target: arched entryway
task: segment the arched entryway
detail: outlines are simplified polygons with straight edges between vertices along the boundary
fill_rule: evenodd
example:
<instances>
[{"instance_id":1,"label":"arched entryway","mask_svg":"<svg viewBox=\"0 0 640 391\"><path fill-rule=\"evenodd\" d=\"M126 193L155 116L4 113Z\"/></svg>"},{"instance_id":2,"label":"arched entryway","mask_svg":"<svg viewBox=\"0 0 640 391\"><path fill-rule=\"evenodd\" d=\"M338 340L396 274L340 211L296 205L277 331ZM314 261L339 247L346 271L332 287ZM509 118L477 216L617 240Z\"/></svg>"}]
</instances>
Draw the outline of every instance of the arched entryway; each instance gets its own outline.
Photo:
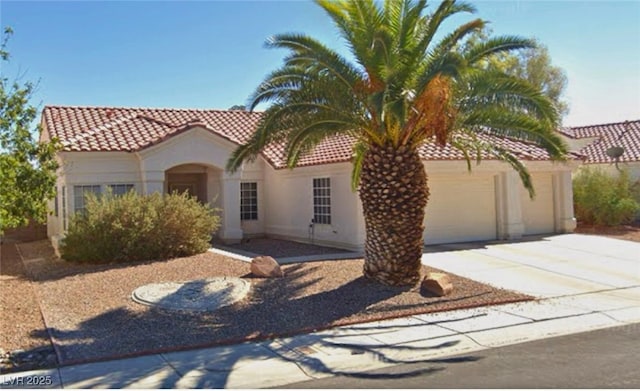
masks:
<instances>
[{"instance_id":1,"label":"arched entryway","mask_svg":"<svg viewBox=\"0 0 640 391\"><path fill-rule=\"evenodd\" d=\"M181 193L186 191L195 196L200 202L207 203L220 210L221 218L221 225L217 235L224 241L230 243L239 242L243 236L240 219L240 174L229 175L221 169L214 166L195 163L185 163L169 167L163 171L143 171L143 191L148 194L159 192L166 194L176 191Z\"/></svg>"},{"instance_id":2,"label":"arched entryway","mask_svg":"<svg viewBox=\"0 0 640 391\"><path fill-rule=\"evenodd\" d=\"M243 236L240 218L240 182L242 171L240 170L232 174L226 172L222 169L226 163L235 144L223 139L200 127L196 127L171 138L160 144L149 148L139 153L139 160L143 191L148 194L155 192L168 193L172 191L188 191L196 196L200 201L209 203L221 210L221 226L217 235L227 243L239 242Z\"/></svg>"},{"instance_id":3,"label":"arched entryway","mask_svg":"<svg viewBox=\"0 0 640 391\"><path fill-rule=\"evenodd\" d=\"M201 164L183 164L171 168L165 171L165 193L171 193L176 192L181 193L186 192L190 195L196 197L201 203L208 203L215 207L220 207L221 181L222 170L217 168Z\"/></svg>"}]
</instances>

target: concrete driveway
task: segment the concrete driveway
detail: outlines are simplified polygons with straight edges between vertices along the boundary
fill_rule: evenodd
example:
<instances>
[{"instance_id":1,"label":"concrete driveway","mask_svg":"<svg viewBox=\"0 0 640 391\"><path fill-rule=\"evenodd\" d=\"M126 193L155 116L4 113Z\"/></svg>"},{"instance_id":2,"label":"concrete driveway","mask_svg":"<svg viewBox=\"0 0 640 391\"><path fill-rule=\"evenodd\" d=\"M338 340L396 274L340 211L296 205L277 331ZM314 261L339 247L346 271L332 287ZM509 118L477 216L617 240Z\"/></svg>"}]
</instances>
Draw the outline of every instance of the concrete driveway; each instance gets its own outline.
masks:
<instances>
[{"instance_id":1,"label":"concrete driveway","mask_svg":"<svg viewBox=\"0 0 640 391\"><path fill-rule=\"evenodd\" d=\"M612 291L622 288L640 299L640 243L595 236L576 234L535 237L512 243L496 242L453 244L426 247L423 256L423 263L452 273L499 287L517 291L541 298L549 298Z\"/></svg>"}]
</instances>

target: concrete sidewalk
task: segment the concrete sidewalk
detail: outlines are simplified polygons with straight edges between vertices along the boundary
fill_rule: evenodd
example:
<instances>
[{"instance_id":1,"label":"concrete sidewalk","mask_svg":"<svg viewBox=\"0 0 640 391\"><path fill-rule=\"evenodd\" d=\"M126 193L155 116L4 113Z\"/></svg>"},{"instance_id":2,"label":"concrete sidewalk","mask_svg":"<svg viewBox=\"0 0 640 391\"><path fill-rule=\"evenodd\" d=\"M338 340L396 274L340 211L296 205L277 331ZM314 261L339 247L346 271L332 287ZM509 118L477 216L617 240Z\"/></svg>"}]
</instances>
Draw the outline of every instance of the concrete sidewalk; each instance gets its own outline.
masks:
<instances>
[{"instance_id":1,"label":"concrete sidewalk","mask_svg":"<svg viewBox=\"0 0 640 391\"><path fill-rule=\"evenodd\" d=\"M310 379L342 374L357 377L361 372L400 363L427 362L456 354L468 354L470 359L482 349L633 323L640 325L640 243L636 243L601 237L570 234L514 243L502 243L446 245L429 247L423 256L424 263L468 278L540 297L536 301L422 315L342 327L310 334L255 343L146 356L128 359L4 375L0 379L0 388L36 387L43 385L52 388L250 388L275 387Z\"/></svg>"}]
</instances>

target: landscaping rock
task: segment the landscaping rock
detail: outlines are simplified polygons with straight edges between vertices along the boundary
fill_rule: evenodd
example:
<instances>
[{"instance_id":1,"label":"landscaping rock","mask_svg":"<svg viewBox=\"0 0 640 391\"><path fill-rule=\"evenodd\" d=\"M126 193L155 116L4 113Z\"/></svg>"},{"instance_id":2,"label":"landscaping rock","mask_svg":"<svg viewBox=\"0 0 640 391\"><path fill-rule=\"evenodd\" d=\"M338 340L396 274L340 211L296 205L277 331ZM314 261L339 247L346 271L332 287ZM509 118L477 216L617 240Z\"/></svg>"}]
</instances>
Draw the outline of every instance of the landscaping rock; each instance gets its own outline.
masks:
<instances>
[{"instance_id":1,"label":"landscaping rock","mask_svg":"<svg viewBox=\"0 0 640 391\"><path fill-rule=\"evenodd\" d=\"M421 288L437 296L445 296L451 294L453 290L453 285L448 275L444 273L428 273L424 278L421 284Z\"/></svg>"},{"instance_id":2,"label":"landscaping rock","mask_svg":"<svg viewBox=\"0 0 640 391\"><path fill-rule=\"evenodd\" d=\"M132 298L135 302L168 310L189 311L214 311L220 308L228 306L245 298L250 289L250 283L243 279L235 277L214 277L210 278L181 282L172 282L148 284L137 288L132 294Z\"/></svg>"},{"instance_id":3,"label":"landscaping rock","mask_svg":"<svg viewBox=\"0 0 640 391\"><path fill-rule=\"evenodd\" d=\"M51 346L37 347L27 351L22 349L18 349L11 351L6 351L0 348L0 374L8 373L56 367L58 363L56 354Z\"/></svg>"},{"instance_id":4,"label":"landscaping rock","mask_svg":"<svg viewBox=\"0 0 640 391\"><path fill-rule=\"evenodd\" d=\"M252 259L250 269L252 274L259 277L273 278L274 277L284 277L284 273L279 265L275 259L269 256L259 256Z\"/></svg>"}]
</instances>

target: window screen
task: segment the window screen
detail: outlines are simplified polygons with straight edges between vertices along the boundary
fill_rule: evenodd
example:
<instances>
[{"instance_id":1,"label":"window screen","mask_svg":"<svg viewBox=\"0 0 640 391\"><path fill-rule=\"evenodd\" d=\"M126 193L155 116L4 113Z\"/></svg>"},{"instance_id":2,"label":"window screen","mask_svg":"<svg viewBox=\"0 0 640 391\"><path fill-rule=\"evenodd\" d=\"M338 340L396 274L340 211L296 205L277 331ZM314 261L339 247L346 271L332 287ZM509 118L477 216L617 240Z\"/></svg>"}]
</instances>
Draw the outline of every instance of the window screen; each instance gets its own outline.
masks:
<instances>
[{"instance_id":1,"label":"window screen","mask_svg":"<svg viewBox=\"0 0 640 391\"><path fill-rule=\"evenodd\" d=\"M314 222L318 224L331 224L331 199L330 178L313 178L313 198L314 218Z\"/></svg>"},{"instance_id":2,"label":"window screen","mask_svg":"<svg viewBox=\"0 0 640 391\"><path fill-rule=\"evenodd\" d=\"M241 220L258 220L257 192L257 182L242 182L241 185L241 203L240 207L241 215Z\"/></svg>"}]
</instances>

